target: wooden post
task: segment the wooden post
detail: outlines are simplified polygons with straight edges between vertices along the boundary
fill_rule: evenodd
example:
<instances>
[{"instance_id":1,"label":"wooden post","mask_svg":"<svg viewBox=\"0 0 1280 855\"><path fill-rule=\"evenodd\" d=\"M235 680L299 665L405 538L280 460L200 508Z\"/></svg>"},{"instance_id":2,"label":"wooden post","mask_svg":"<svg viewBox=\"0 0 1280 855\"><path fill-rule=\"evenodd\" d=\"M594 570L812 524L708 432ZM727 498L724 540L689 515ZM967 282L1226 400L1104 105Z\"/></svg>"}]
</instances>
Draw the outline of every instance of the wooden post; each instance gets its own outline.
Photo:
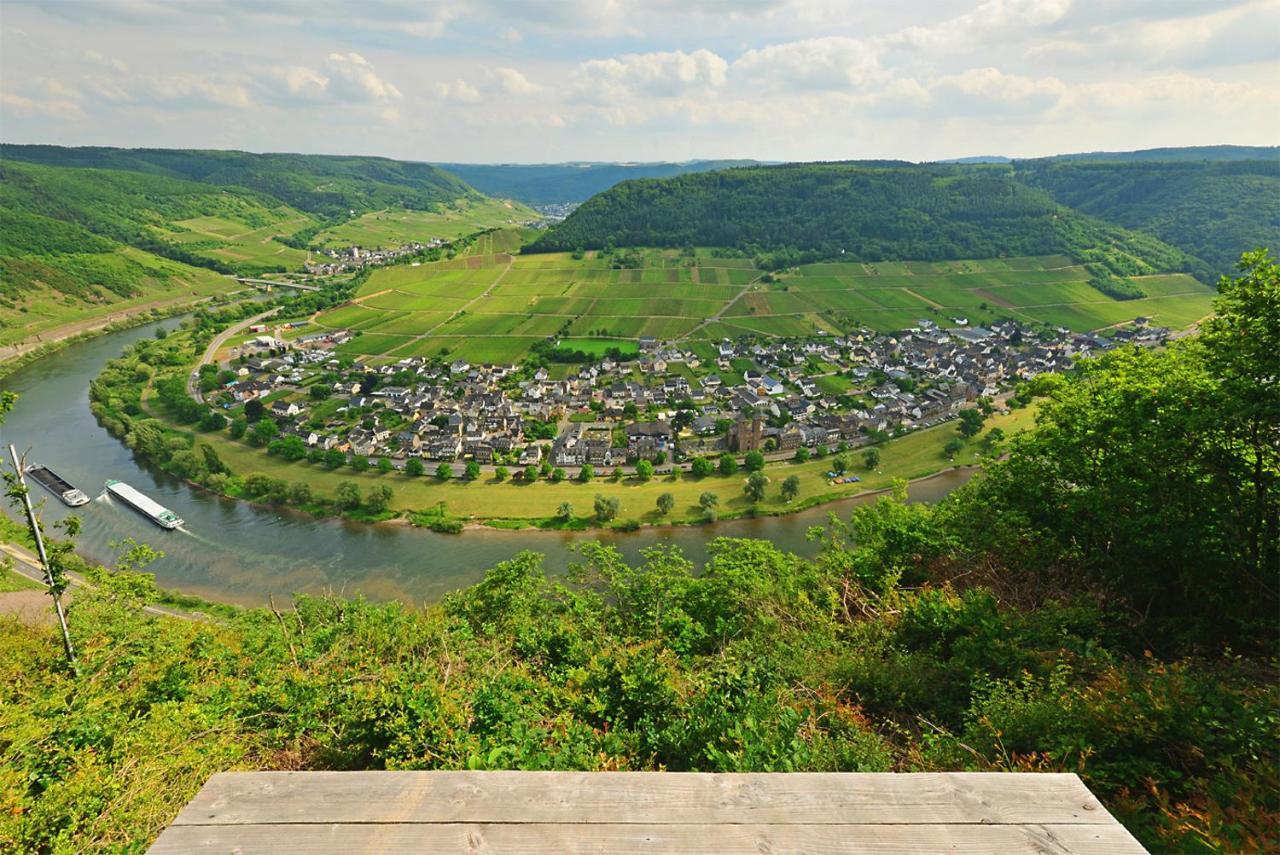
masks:
<instances>
[{"instance_id":1,"label":"wooden post","mask_svg":"<svg viewBox=\"0 0 1280 855\"><path fill-rule=\"evenodd\" d=\"M59 592L56 587L52 568L48 559L41 529L33 508L25 481L23 465L12 443L9 447L13 467L20 487L24 509L45 577L45 582L54 601L55 609L60 626L67 658L72 670L78 673L75 654Z\"/></svg>"}]
</instances>

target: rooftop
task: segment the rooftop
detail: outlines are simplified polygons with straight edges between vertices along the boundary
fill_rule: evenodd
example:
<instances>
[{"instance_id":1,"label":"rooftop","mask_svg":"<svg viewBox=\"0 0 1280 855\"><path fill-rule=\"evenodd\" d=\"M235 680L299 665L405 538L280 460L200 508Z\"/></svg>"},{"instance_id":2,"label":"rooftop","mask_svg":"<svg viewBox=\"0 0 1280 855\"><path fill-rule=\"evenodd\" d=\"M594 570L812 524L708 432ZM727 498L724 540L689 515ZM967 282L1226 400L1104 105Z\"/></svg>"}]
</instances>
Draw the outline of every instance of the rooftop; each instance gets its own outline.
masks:
<instances>
[{"instance_id":1,"label":"rooftop","mask_svg":"<svg viewBox=\"0 0 1280 855\"><path fill-rule=\"evenodd\" d=\"M887 853L958 851L969 853L1141 853L1145 851L1073 774L943 773L806 773L772 774L409 771L405 772L256 772L215 774L149 850L153 854L201 851L249 853L268 852L612 852L667 851L721 853L820 851Z\"/></svg>"}]
</instances>

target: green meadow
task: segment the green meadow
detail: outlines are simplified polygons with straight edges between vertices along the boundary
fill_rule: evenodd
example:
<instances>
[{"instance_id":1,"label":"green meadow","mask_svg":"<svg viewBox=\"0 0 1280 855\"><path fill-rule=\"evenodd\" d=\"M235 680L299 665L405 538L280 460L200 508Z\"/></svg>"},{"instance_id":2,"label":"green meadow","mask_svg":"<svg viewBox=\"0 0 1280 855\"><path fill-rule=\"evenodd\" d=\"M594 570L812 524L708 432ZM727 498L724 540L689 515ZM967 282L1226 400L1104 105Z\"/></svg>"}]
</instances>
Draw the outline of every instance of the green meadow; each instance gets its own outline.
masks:
<instances>
[{"instance_id":1,"label":"green meadow","mask_svg":"<svg viewBox=\"0 0 1280 855\"><path fill-rule=\"evenodd\" d=\"M499 230L471 255L440 263L395 266L374 271L349 304L321 314L316 321L323 327L353 329L361 334L342 348L347 354L390 359L417 356L462 358L477 362L515 362L540 340L561 335L582 343L602 342L600 348L647 337L690 344L751 335L769 338L839 334L861 326L888 333L929 319L946 328L962 317L973 326L1008 319L1088 331L1124 323L1144 315L1171 327L1183 327L1209 314L1213 292L1184 273L1135 278L1148 297L1120 302L1088 285L1089 271L1060 256L932 262L826 263L807 265L784 275L767 277L744 258L721 258L701 249L692 256L673 250L647 250L634 254L639 266L615 268L599 253L520 255L494 248L511 244Z\"/></svg>"},{"instance_id":2,"label":"green meadow","mask_svg":"<svg viewBox=\"0 0 1280 855\"><path fill-rule=\"evenodd\" d=\"M313 243L321 248L357 246L373 248L398 246L415 241L426 242L434 238L450 241L486 229L505 227L538 218L537 212L517 202L490 198L464 199L434 211L391 209L372 212L319 232Z\"/></svg>"}]
</instances>

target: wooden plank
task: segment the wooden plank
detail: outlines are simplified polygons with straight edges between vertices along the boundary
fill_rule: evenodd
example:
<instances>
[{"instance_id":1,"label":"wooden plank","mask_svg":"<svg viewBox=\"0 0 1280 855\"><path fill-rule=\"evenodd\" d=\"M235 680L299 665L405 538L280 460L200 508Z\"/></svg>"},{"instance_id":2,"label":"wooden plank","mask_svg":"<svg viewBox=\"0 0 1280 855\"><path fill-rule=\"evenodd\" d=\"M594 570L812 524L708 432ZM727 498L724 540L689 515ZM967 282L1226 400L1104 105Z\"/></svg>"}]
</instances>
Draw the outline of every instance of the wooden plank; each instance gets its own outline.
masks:
<instances>
[{"instance_id":1,"label":"wooden plank","mask_svg":"<svg viewBox=\"0 0 1280 855\"><path fill-rule=\"evenodd\" d=\"M175 825L287 823L444 823L448 822L687 823L979 823L1106 824L1115 822L1075 774L925 773L802 773L766 774L533 772L437 772L284 772L226 773L214 775L175 821Z\"/></svg>"},{"instance_id":2,"label":"wooden plank","mask_svg":"<svg viewBox=\"0 0 1280 855\"><path fill-rule=\"evenodd\" d=\"M945 851L967 855L1140 855L1146 851L1119 825L841 825L785 824L781 825L559 824L485 824L449 823L417 825L301 825L174 826L165 831L149 852L153 855L196 852L232 852L242 855L261 853L358 853L517 852L532 855L589 852L674 852L728 855L769 852L841 852L881 855Z\"/></svg>"}]
</instances>

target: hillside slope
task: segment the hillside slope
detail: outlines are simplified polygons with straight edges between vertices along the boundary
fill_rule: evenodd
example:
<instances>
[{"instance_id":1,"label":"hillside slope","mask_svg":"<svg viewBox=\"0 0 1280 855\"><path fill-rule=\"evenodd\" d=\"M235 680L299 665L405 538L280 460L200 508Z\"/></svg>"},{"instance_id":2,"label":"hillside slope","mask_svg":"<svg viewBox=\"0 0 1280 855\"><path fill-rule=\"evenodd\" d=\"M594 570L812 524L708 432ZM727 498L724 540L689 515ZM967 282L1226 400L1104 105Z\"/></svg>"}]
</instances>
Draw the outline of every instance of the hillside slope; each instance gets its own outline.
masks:
<instances>
[{"instance_id":1,"label":"hillside slope","mask_svg":"<svg viewBox=\"0 0 1280 855\"><path fill-rule=\"evenodd\" d=\"M749 167L656 180L627 181L587 201L564 221L533 242L533 251L620 246L726 246L773 256L765 262L773 266L823 258L868 261L903 259L926 260L1065 254L1080 262L1102 262L1117 276L1174 270L1203 273L1203 264L1156 239L1096 220L1059 205L1045 192L1017 181L1011 168L999 166L916 165L893 163L844 163Z\"/></svg>"},{"instance_id":2,"label":"hillside slope","mask_svg":"<svg viewBox=\"0 0 1280 855\"><path fill-rule=\"evenodd\" d=\"M481 195L463 181L430 164L397 161L379 157L284 154L260 154L238 151L163 149L72 148L40 145L0 145L0 157L54 166L86 167L141 172L223 186L238 186L266 193L297 209L327 219L338 219L369 211L398 207L426 211L461 198Z\"/></svg>"},{"instance_id":3,"label":"hillside slope","mask_svg":"<svg viewBox=\"0 0 1280 855\"><path fill-rule=\"evenodd\" d=\"M1243 252L1261 246L1280 249L1280 159L1220 161L1114 162L1069 159L1019 162L1016 169L1021 180L1047 190L1057 201L1087 213L1150 234L1208 262L1217 273L1227 273Z\"/></svg>"},{"instance_id":4,"label":"hillside slope","mask_svg":"<svg viewBox=\"0 0 1280 855\"><path fill-rule=\"evenodd\" d=\"M437 165L462 179L480 191L492 196L507 197L532 205L564 204L581 202L623 181L642 178L665 178L684 174L702 172L756 164L749 160L703 160L674 163L571 163L549 164L470 164L442 163Z\"/></svg>"}]
</instances>

